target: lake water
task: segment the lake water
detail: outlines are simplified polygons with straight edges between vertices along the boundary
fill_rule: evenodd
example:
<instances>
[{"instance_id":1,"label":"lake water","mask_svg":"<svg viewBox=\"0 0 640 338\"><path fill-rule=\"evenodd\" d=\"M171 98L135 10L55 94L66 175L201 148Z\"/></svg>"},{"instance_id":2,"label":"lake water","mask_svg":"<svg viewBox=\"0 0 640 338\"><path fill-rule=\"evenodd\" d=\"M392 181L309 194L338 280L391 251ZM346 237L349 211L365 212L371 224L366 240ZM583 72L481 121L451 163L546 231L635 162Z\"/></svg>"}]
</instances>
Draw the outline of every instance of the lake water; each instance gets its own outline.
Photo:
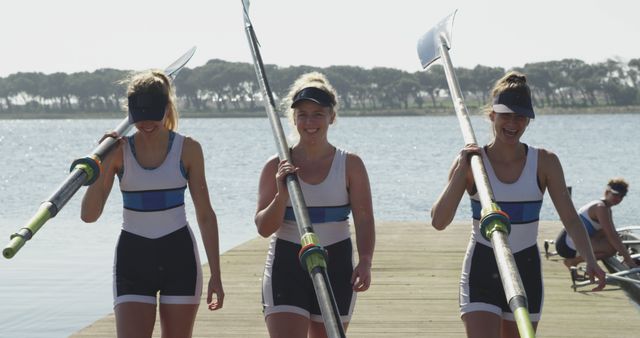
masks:
<instances>
[{"instance_id":1,"label":"lake water","mask_svg":"<svg viewBox=\"0 0 640 338\"><path fill-rule=\"evenodd\" d=\"M111 275L113 251L121 222L121 197L115 185L101 220L88 225L79 220L79 203L84 187L54 219L50 220L10 261L0 257L0 337L66 337L112 311ZM417 117L364 117L340 118L330 131L330 138L334 144L359 154L366 164L371 181L376 220L427 221L430 207L444 186L451 163L463 143L455 116ZM0 244L3 248L8 242L9 235L19 229L63 180L73 159L88 154L104 131L115 127L119 120L97 119L93 120L0 120ZM601 196L607 180L613 176L624 176L630 183L630 193L621 205L614 208L614 220L619 226L638 225L637 216L640 198L636 190L640 183L640 159L637 154L640 114L580 115L541 116L531 123L523 139L527 143L553 150L561 160L577 206ZM225 119L182 119L178 130L199 140L204 149L210 194L220 225L221 250L225 251L256 236L253 222L259 173L266 159L276 151L267 118ZM481 117L473 117L472 121L479 143L487 143L490 134L489 124ZM558 220L557 216L547 196L540 217L545 220ZM456 216L458 220L470 219L469 199L464 198ZM188 217L197 233L191 199L187 198Z\"/></svg>"}]
</instances>

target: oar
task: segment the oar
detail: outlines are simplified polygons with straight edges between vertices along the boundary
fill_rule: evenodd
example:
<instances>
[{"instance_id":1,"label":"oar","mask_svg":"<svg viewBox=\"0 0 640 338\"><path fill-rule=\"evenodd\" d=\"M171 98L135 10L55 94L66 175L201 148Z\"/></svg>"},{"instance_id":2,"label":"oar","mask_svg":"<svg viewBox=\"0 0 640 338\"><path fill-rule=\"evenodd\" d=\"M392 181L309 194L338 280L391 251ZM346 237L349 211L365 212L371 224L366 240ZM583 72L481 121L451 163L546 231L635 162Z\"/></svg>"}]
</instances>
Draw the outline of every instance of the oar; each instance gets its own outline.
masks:
<instances>
[{"instance_id":1,"label":"oar","mask_svg":"<svg viewBox=\"0 0 640 338\"><path fill-rule=\"evenodd\" d=\"M10 242L3 250L3 256L8 259L13 257L27 241L31 239L42 226L50 219L54 217L83 185L91 185L99 176L102 170L101 162L114 149L117 142L117 138L105 138L87 157L81 158L74 161L71 166L70 173L63 182L48 199L44 201L31 219L21 228L15 233L10 236ZM196 47L193 47L163 71L173 80L178 73L195 53ZM122 120L114 130L116 134L121 136L126 134L132 126L127 117Z\"/></svg>"},{"instance_id":2,"label":"oar","mask_svg":"<svg viewBox=\"0 0 640 338\"><path fill-rule=\"evenodd\" d=\"M640 279L632 278L627 276L632 274L636 274L640 273L640 268L631 268L633 269L628 269L620 271L613 273L606 274L605 280L607 283L618 282L625 282L633 284L640 286ZM595 284L589 280L585 280L583 281L574 281L573 286L575 291L575 288Z\"/></svg>"},{"instance_id":3,"label":"oar","mask_svg":"<svg viewBox=\"0 0 640 338\"><path fill-rule=\"evenodd\" d=\"M476 154L470 158L473 175L482 207L481 230L483 236L491 241L504 288L507 301L515 317L519 332L521 337L534 337L535 333L530 318L527 306L527 299L517 267L507 240L510 229L510 222L507 214L501 211L495 200L481 157ZM457 80L449 53L451 37L451 31L455 14L454 12L440 22L418 40L418 52L423 68L427 67L442 56L446 77L464 140L465 144L477 144L476 140Z\"/></svg>"},{"instance_id":4,"label":"oar","mask_svg":"<svg viewBox=\"0 0 640 338\"><path fill-rule=\"evenodd\" d=\"M640 231L640 226L627 226L623 227L617 228L616 229L618 233L627 232L632 232L636 231L636 232ZM636 237L635 235L634 237Z\"/></svg>"},{"instance_id":5,"label":"oar","mask_svg":"<svg viewBox=\"0 0 640 338\"><path fill-rule=\"evenodd\" d=\"M299 255L300 262L310 275L312 280L328 337L346 337L341 321L337 305L335 301L329 280L324 249L319 244L319 240L313 229L304 200L302 192L296 175L291 174L286 177L287 186L290 196L291 202L301 237L302 248ZM280 159L291 162L288 145L285 136L276 108L274 99L268 83L256 36L249 15L249 0L243 0L245 30L253 58L255 71L265 100L265 107L272 129Z\"/></svg>"}]
</instances>

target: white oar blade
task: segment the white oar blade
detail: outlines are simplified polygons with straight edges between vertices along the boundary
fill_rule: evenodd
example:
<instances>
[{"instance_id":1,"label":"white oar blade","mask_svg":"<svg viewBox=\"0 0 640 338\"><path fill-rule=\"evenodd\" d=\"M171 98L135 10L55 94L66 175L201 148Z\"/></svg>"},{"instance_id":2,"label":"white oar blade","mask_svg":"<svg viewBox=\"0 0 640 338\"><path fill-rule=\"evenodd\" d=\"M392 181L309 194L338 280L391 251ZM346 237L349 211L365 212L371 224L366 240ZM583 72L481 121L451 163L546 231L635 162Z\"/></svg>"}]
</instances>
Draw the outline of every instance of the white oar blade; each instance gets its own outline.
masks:
<instances>
[{"instance_id":1,"label":"white oar blade","mask_svg":"<svg viewBox=\"0 0 640 338\"><path fill-rule=\"evenodd\" d=\"M186 64L191 58L194 54L196 50L195 46L190 49L183 55L166 68L165 69L165 74L167 74L172 80L176 77L178 73Z\"/></svg>"},{"instance_id":2,"label":"white oar blade","mask_svg":"<svg viewBox=\"0 0 640 338\"><path fill-rule=\"evenodd\" d=\"M421 37L418 42L417 50L420 61L423 68L426 68L441 57L439 47L441 43L444 43L447 49L451 49L451 34L454 18L457 10L442 20L435 26Z\"/></svg>"},{"instance_id":3,"label":"white oar blade","mask_svg":"<svg viewBox=\"0 0 640 338\"><path fill-rule=\"evenodd\" d=\"M250 18L249 17L249 13L250 1L248 0L242 0L243 7L244 21L246 26L250 26L251 24Z\"/></svg>"}]
</instances>

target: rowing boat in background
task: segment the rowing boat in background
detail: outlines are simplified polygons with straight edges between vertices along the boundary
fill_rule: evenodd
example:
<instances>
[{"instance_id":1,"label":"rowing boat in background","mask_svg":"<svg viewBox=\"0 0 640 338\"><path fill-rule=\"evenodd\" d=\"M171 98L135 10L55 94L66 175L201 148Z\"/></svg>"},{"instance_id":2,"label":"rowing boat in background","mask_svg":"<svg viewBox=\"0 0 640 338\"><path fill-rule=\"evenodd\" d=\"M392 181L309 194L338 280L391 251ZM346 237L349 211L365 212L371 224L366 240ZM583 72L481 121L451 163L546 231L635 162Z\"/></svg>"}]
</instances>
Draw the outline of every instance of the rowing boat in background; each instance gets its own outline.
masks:
<instances>
[{"instance_id":1,"label":"rowing boat in background","mask_svg":"<svg viewBox=\"0 0 640 338\"><path fill-rule=\"evenodd\" d=\"M616 255L603 260L603 264L610 271L609 277L607 282L611 284L616 285L623 289L630 299L640 306L640 268L630 269L622 263L622 257ZM625 246L629 251L631 255L636 261L640 261L640 226L634 226L621 228L617 230Z\"/></svg>"}]
</instances>

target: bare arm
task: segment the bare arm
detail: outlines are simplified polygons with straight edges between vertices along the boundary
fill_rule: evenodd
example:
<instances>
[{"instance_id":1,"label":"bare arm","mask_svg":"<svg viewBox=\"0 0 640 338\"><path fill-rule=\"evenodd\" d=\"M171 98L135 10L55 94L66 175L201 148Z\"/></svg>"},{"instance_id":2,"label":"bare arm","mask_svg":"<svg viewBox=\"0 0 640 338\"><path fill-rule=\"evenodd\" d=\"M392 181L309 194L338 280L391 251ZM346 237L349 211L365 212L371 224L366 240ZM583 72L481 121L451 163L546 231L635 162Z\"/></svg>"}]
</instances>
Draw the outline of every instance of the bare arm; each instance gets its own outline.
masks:
<instances>
[{"instance_id":1,"label":"bare arm","mask_svg":"<svg viewBox=\"0 0 640 338\"><path fill-rule=\"evenodd\" d=\"M461 199L465 191L469 191L472 189L474 182L468 157L472 154L479 153L480 149L476 146L467 146L461 150L460 154L454 160L449 172L449 180L443 191L433 205L431 211L431 222L433 227L438 230L444 230L452 221L454 217Z\"/></svg>"},{"instance_id":2,"label":"bare arm","mask_svg":"<svg viewBox=\"0 0 640 338\"><path fill-rule=\"evenodd\" d=\"M558 214L569 236L573 239L580 254L584 258L587 265L587 272L593 282L595 277L598 277L598 286L595 290L599 290L605 287L605 273L597 264L590 242L587 232L578 216L566 186L563 170L558 157L553 153L540 148L539 161L539 175L542 186L542 188L546 187Z\"/></svg>"},{"instance_id":3,"label":"bare arm","mask_svg":"<svg viewBox=\"0 0 640 338\"><path fill-rule=\"evenodd\" d=\"M375 224L373 212L371 190L367 172L363 162L356 154L349 154L347 158L346 167L347 183L350 201L356 234L356 241L359 259L357 265L354 269L351 281L353 285L353 289L358 292L367 290L371 282L371 269L372 261L375 245Z\"/></svg>"},{"instance_id":4,"label":"bare arm","mask_svg":"<svg viewBox=\"0 0 640 338\"><path fill-rule=\"evenodd\" d=\"M636 267L637 265L631 257L627 249L623 245L619 236L616 230L613 222L610 208L599 204L595 206L595 210L598 222L602 227L608 241L613 248L620 253L621 256L623 257L626 264L632 267Z\"/></svg>"},{"instance_id":5,"label":"bare arm","mask_svg":"<svg viewBox=\"0 0 640 338\"><path fill-rule=\"evenodd\" d=\"M115 149L108 154L102 163L103 170L95 182L87 188L82 200L81 207L81 218L84 222L91 223L96 221L101 215L113 185L115 174L122 168L123 154L123 149L122 144L126 141L123 139L119 139L118 144ZM101 140L105 138L110 136L104 136Z\"/></svg>"},{"instance_id":6,"label":"bare arm","mask_svg":"<svg viewBox=\"0 0 640 338\"><path fill-rule=\"evenodd\" d=\"M284 219L287 201L289 200L289 196L285 181L286 176L295 172L298 170L293 165L285 161L279 161L276 156L267 162L263 168L260 178L259 184L257 210L254 220L259 234L264 237L268 237L278 230Z\"/></svg>"},{"instance_id":7,"label":"bare arm","mask_svg":"<svg viewBox=\"0 0 640 338\"><path fill-rule=\"evenodd\" d=\"M209 310L216 310L223 307L224 297L224 291L222 286L219 253L219 239L217 217L211 205L209 193L205 175L205 169L202 148L198 142L190 138L185 138L182 156L183 163L188 174L188 184L191 197L194 204L196 215L207 257L211 276L208 284L207 295L207 302ZM215 292L216 300L212 299Z\"/></svg>"}]
</instances>

